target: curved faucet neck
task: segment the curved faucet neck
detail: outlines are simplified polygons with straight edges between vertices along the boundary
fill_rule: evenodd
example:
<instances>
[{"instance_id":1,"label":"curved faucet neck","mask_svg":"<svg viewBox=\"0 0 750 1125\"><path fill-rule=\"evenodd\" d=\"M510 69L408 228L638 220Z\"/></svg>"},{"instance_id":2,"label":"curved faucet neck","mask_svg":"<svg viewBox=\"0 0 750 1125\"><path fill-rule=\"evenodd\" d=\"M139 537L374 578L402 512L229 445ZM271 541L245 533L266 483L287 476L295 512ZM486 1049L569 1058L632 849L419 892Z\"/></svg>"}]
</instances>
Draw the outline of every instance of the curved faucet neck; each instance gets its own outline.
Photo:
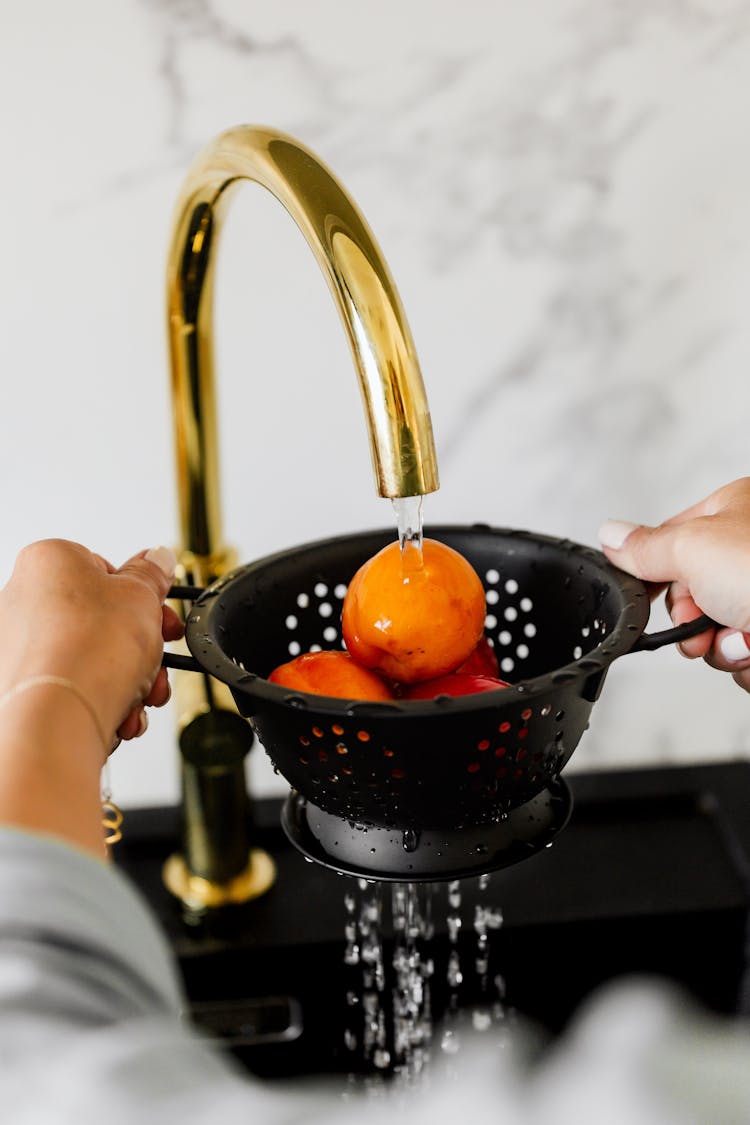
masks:
<instances>
[{"instance_id":1,"label":"curved faucet neck","mask_svg":"<svg viewBox=\"0 0 750 1125\"><path fill-rule=\"evenodd\" d=\"M263 185L281 202L302 231L326 277L350 342L363 397L378 493L385 497L421 495L438 489L437 461L426 396L411 334L393 279L364 217L331 172L300 142L273 130L244 126L222 133L200 155L187 175L177 207L168 261L168 307L181 534L184 550L220 574L227 554L222 543L212 333L214 248L230 193L242 179Z\"/></svg>"}]
</instances>

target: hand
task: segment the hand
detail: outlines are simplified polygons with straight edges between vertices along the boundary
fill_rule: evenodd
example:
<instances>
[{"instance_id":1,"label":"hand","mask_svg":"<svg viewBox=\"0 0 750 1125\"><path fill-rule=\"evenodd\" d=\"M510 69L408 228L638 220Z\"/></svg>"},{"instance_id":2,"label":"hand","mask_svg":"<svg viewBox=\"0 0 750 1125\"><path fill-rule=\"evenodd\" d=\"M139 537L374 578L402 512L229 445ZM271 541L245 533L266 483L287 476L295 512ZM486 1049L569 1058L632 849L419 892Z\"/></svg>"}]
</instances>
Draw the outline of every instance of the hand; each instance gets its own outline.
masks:
<instances>
[{"instance_id":1,"label":"hand","mask_svg":"<svg viewBox=\"0 0 750 1125\"><path fill-rule=\"evenodd\" d=\"M145 706L162 706L170 696L166 670L161 667L163 640L173 640L182 635L182 624L173 610L163 604L174 574L174 556L165 548L139 554L118 569L80 545L60 540L46 540L27 547L18 556L11 579L0 593L0 695L31 675L58 675L73 681L94 707L107 738L132 738L146 730Z\"/></svg>"},{"instance_id":2,"label":"hand","mask_svg":"<svg viewBox=\"0 0 750 1125\"><path fill-rule=\"evenodd\" d=\"M681 624L705 613L725 627L707 631L682 643L680 648L688 658L702 657L714 668L730 672L741 687L750 692L750 478L743 478L721 488L705 499L654 528L610 520L599 530L603 551L615 565L655 586L656 591L666 588L666 603L674 624Z\"/></svg>"}]
</instances>

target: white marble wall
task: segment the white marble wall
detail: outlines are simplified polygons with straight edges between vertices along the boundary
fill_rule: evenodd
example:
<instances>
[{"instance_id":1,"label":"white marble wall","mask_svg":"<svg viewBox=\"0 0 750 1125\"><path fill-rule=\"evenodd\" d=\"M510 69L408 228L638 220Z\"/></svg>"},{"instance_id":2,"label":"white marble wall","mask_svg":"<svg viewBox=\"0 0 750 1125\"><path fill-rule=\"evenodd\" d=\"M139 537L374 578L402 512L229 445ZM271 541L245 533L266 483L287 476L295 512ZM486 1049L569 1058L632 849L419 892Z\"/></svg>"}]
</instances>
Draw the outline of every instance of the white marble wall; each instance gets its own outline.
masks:
<instances>
[{"instance_id":1,"label":"white marble wall","mask_svg":"<svg viewBox=\"0 0 750 1125\"><path fill-rule=\"evenodd\" d=\"M275 125L301 137L336 170L365 211L397 277L421 357L440 451L442 490L426 503L426 520L481 520L592 541L605 516L656 521L750 468L745 427L750 419L750 321L745 312L750 275L749 6L746 0L462 0L380 0L377 5L344 4L341 0L27 0L4 3L0 56L0 134L3 160L0 295L0 477L5 515L0 557L3 577L23 542L50 534L78 538L118 561L142 546L176 538L163 308L163 269L170 215L182 176L197 150L219 130L241 121ZM217 319L227 532L245 558L321 535L388 523L391 510L374 495L358 392L338 319L305 242L279 207L255 188L245 191L227 224L219 266ZM750 749L750 701L728 680L671 652L626 657L614 667L573 767L733 757ZM161 802L177 793L171 715L159 715L146 739L120 751L114 769L115 794L124 804ZM279 789L259 751L253 766L256 789Z\"/></svg>"}]
</instances>

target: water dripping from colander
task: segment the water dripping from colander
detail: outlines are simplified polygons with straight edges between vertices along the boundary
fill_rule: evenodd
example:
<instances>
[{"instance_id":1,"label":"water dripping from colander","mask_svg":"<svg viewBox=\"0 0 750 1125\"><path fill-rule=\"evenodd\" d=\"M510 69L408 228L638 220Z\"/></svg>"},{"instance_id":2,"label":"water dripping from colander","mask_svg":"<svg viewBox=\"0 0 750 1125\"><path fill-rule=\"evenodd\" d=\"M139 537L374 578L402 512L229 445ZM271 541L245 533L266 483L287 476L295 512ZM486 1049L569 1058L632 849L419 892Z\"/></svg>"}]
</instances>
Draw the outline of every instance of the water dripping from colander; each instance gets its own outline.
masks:
<instances>
[{"instance_id":1,"label":"water dripping from colander","mask_svg":"<svg viewBox=\"0 0 750 1125\"><path fill-rule=\"evenodd\" d=\"M405 1087L413 1087L425 1071L432 1034L430 983L434 964L425 951L433 935L431 912L432 886L396 883L392 885L390 904L393 933L393 952L387 977L383 938L383 883L358 880L358 897L351 893L345 895L345 964L359 969L359 980L352 980L346 996L347 1022L344 1033L344 1045L354 1058L356 1053L379 1074L392 1074Z\"/></svg>"},{"instance_id":2,"label":"water dripping from colander","mask_svg":"<svg viewBox=\"0 0 750 1125\"><path fill-rule=\"evenodd\" d=\"M505 1003L505 977L493 967L492 934L503 926L503 910L491 902L488 893L491 876L486 874L479 877L477 884L478 899L475 903L472 929L476 937L473 965L464 963L459 946L459 939L462 927L462 914L463 898L461 881L454 881L448 885L448 912L446 918L449 942L449 950L446 980L449 990L447 1009L443 1021L439 1044L442 1054L451 1058L461 1053L464 1029L473 1033L496 1032L501 1046L505 1046L510 1014ZM462 991L468 986L471 996L470 1004L466 1004L466 997L462 998Z\"/></svg>"},{"instance_id":3,"label":"water dripping from colander","mask_svg":"<svg viewBox=\"0 0 750 1125\"><path fill-rule=\"evenodd\" d=\"M504 979L498 975L493 981L494 995L490 988L491 933L501 928L503 924L503 910L484 900L490 881L490 875L484 875L479 877L478 886L481 900L475 904L473 926L476 937L475 962L474 967L479 986L478 1000L472 1011L472 1027L475 1032L485 1032L491 1029L494 1021L501 1022L505 1019L504 998Z\"/></svg>"},{"instance_id":4,"label":"water dripping from colander","mask_svg":"<svg viewBox=\"0 0 750 1125\"><path fill-rule=\"evenodd\" d=\"M389 896L382 882L360 879L344 895L347 980L344 1043L355 1067L364 1063L369 1073L363 1080L350 1075L353 1086L360 1082L367 1091L377 1093L384 1078L395 1080L401 1089L415 1088L427 1080L434 1051L448 1061L460 1054L466 1034L496 1032L503 1046L510 1029L512 1012L505 1005L505 979L494 962L493 933L503 926L503 912L489 897L490 875L478 878L470 934L461 940L466 905L463 881L448 882L444 918L448 939L447 960L444 964L447 1004L436 1028L432 1008L432 984L435 973L433 912L435 884L392 883ZM387 959L384 928L389 908L393 937L391 958Z\"/></svg>"},{"instance_id":5,"label":"water dripping from colander","mask_svg":"<svg viewBox=\"0 0 750 1125\"><path fill-rule=\"evenodd\" d=\"M460 1049L460 1038L458 1030L459 991L463 978L459 946L459 938L462 926L461 908L462 904L461 882L455 879L448 885L448 911L446 916L449 944L449 949L446 976L449 991L447 1009L440 1037L440 1049L444 1055L456 1055Z\"/></svg>"}]
</instances>

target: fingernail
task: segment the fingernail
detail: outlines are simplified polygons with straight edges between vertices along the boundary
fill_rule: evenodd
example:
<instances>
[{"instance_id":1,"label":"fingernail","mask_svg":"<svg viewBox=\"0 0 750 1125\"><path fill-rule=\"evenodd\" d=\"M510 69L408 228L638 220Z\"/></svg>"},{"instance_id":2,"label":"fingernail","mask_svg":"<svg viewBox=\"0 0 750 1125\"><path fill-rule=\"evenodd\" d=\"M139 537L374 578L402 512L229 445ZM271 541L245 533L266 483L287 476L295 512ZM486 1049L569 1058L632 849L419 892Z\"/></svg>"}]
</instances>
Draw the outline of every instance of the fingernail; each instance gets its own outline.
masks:
<instances>
[{"instance_id":1,"label":"fingernail","mask_svg":"<svg viewBox=\"0 0 750 1125\"><path fill-rule=\"evenodd\" d=\"M137 737L143 736L148 727L148 716L145 709L141 711L140 720L140 724L138 733Z\"/></svg>"},{"instance_id":2,"label":"fingernail","mask_svg":"<svg viewBox=\"0 0 750 1125\"><path fill-rule=\"evenodd\" d=\"M639 526L626 521L608 520L600 527L598 535L600 543L604 546L615 550L620 549L624 544L629 535Z\"/></svg>"},{"instance_id":3,"label":"fingernail","mask_svg":"<svg viewBox=\"0 0 750 1125\"><path fill-rule=\"evenodd\" d=\"M722 655L728 662L737 662L745 660L750 656L750 649L742 632L737 631L726 634L720 639L719 648Z\"/></svg>"},{"instance_id":4,"label":"fingernail","mask_svg":"<svg viewBox=\"0 0 750 1125\"><path fill-rule=\"evenodd\" d=\"M177 564L177 560L175 554L170 548L163 546L159 546L148 551L145 555L145 559L155 564L160 568L167 579L171 582L174 576Z\"/></svg>"}]
</instances>

